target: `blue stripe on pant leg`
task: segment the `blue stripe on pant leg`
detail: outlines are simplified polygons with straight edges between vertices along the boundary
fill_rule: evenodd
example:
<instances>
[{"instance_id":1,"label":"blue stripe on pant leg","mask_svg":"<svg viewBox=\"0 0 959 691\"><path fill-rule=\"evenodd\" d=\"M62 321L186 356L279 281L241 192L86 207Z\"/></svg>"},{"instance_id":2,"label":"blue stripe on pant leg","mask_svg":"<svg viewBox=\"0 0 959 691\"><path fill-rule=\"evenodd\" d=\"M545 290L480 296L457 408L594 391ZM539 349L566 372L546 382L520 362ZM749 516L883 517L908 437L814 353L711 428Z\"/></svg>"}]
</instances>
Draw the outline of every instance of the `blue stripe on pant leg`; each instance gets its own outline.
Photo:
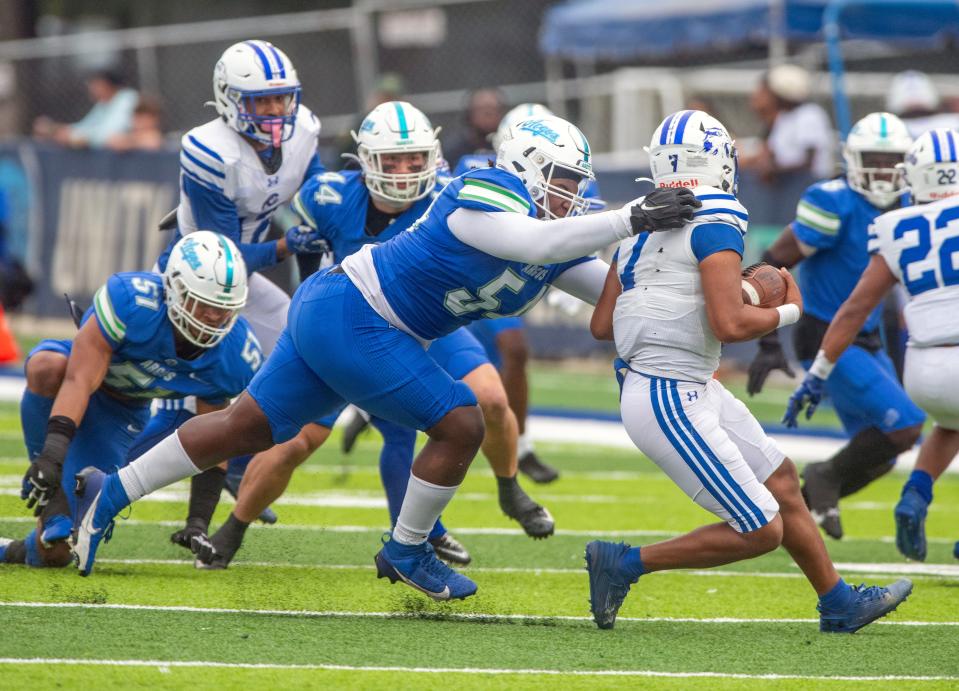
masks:
<instances>
[{"instance_id":1,"label":"blue stripe on pant leg","mask_svg":"<svg viewBox=\"0 0 959 691\"><path fill-rule=\"evenodd\" d=\"M671 382L671 394L681 422L700 447L701 451L714 463L718 471L735 493L743 502L748 512L751 512L758 522L757 528L769 523L764 514L749 497L709 446L702 438L686 415L681 403L678 392L678 386L676 382Z\"/></svg>"},{"instance_id":2,"label":"blue stripe on pant leg","mask_svg":"<svg viewBox=\"0 0 959 691\"><path fill-rule=\"evenodd\" d=\"M717 490L745 521L747 531L760 527L755 522L746 506L737 495L727 478L722 477L722 465L718 468L711 462L703 449L704 444L697 444L681 422L677 413L673 409L670 403L669 387L677 387L676 381L664 380L661 388L662 404L668 420L677 436L686 444L703 468L705 474L709 476ZM682 406L677 399L676 404L683 415Z\"/></svg>"},{"instance_id":3,"label":"blue stripe on pant leg","mask_svg":"<svg viewBox=\"0 0 959 691\"><path fill-rule=\"evenodd\" d=\"M658 391L660 382L659 378L650 378L650 398L653 411L661 430L665 435L670 443L683 459L705 488L738 522L742 531L747 533L747 529L738 516L739 512L733 510L720 494L714 491L690 455L674 435L666 421L658 399Z\"/></svg>"}]
</instances>

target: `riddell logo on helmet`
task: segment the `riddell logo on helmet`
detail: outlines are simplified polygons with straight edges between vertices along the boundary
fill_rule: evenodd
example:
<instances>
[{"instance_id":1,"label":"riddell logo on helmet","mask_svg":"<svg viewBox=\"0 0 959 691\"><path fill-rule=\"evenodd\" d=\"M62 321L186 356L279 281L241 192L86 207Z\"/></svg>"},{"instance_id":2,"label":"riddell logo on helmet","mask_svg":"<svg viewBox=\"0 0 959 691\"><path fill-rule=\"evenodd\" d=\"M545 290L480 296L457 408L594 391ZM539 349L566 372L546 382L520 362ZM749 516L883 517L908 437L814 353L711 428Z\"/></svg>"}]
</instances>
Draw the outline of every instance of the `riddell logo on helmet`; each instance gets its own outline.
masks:
<instances>
[{"instance_id":1,"label":"riddell logo on helmet","mask_svg":"<svg viewBox=\"0 0 959 691\"><path fill-rule=\"evenodd\" d=\"M691 188L700 186L698 179L692 178L694 179L674 180L666 182L662 182L658 183L658 187L673 188Z\"/></svg>"}]
</instances>

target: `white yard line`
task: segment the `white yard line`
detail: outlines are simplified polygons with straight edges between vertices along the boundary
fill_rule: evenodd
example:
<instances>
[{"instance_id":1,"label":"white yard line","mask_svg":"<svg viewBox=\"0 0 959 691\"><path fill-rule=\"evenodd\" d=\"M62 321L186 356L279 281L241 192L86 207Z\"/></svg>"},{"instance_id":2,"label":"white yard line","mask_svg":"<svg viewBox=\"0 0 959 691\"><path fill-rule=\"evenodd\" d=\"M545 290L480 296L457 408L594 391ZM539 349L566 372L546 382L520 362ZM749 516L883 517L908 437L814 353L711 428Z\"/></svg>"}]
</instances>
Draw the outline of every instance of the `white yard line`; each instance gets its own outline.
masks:
<instances>
[{"instance_id":1,"label":"white yard line","mask_svg":"<svg viewBox=\"0 0 959 691\"><path fill-rule=\"evenodd\" d=\"M197 613L202 614L233 614L317 618L425 619L440 619L487 622L518 621L537 621L542 622L557 621L592 622L592 617L566 615L548 616L544 615L510 614L462 613L442 611L416 613L400 612L367 612L361 611L257 609L235 608L216 608L170 605L149 605L106 603L102 604L67 602L46 602L21 601L17 602L0 602L0 607L60 609L64 608L85 609L105 609L139 611ZM701 618L685 617L618 617L617 622L658 623L691 623L725 625L730 624L798 624L819 623L817 618L750 618L728 617ZM959 627L959 621L912 621L880 620L872 625L923 627L936 626Z\"/></svg>"},{"instance_id":2,"label":"white yard line","mask_svg":"<svg viewBox=\"0 0 959 691\"><path fill-rule=\"evenodd\" d=\"M892 575L909 575L920 577L959 578L959 565L941 564L920 564L916 563L894 564L874 563L870 564L844 563L835 565L839 570L878 577ZM792 571L740 571L716 569L677 570L672 573L702 577L763 578L805 578L798 570ZM568 574L585 577L585 567L481 567L467 566L460 569L465 573L522 574L538 575L543 574ZM374 566L366 564L327 564L260 561L248 561L240 559L231 565L235 567L286 568L324 570L374 570ZM96 562L102 564L141 565L188 565L194 563L188 559L170 559L148 558L118 559L102 558Z\"/></svg>"},{"instance_id":3,"label":"white yard line","mask_svg":"<svg viewBox=\"0 0 959 691\"><path fill-rule=\"evenodd\" d=\"M281 522L273 525L266 525L258 522L251 524L250 528L255 529L341 533L381 533L387 530L386 526L332 525L314 525L285 523ZM683 534L682 531L648 530L599 530L557 529L554 535L563 536L604 538L669 537ZM526 536L520 528L481 527L471 528L461 527L450 531L457 535L506 536ZM134 526L152 526L178 528L183 527L183 521L176 520L156 521L129 519L120 524ZM843 537L843 542L855 542L892 544L896 539L892 536L883 536L876 538L848 537ZM0 516L0 522L17 524L34 525L37 519L26 516ZM950 538L929 537L926 541L932 544L954 544L957 540Z\"/></svg>"},{"instance_id":4,"label":"white yard line","mask_svg":"<svg viewBox=\"0 0 959 691\"><path fill-rule=\"evenodd\" d=\"M755 680L821 680L859 682L880 681L951 681L959 678L955 676L912 676L908 675L840 676L775 674L752 674L703 671L699 672L675 672L655 670L569 670L547 669L459 668L385 666L362 666L327 664L233 663L215 661L153 660L124 660L61 658L0 658L0 664L19 665L23 664L122 667L156 667L161 672L174 668L205 668L334 671L433 674L495 675L602 677L689 678L705 678Z\"/></svg>"}]
</instances>

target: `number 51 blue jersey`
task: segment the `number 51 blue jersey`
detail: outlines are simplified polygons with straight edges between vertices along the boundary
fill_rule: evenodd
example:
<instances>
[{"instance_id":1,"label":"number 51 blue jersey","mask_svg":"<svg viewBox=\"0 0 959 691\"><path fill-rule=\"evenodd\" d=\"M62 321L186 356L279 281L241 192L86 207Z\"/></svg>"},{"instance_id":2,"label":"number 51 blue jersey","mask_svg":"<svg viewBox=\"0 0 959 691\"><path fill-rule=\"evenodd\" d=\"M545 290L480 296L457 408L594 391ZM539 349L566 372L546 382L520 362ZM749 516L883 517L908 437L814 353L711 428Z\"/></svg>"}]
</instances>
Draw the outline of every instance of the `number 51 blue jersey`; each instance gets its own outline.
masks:
<instances>
[{"instance_id":1,"label":"number 51 blue jersey","mask_svg":"<svg viewBox=\"0 0 959 691\"><path fill-rule=\"evenodd\" d=\"M435 199L427 211L408 231L381 245L367 245L343 262L343 268L364 295L380 308L393 313L390 321L424 340L433 340L475 320L520 315L527 311L544 295L552 281L569 268L592 258L588 257L542 266L500 259L464 243L454 236L447 226L447 218L459 208L501 213L518 213L536 217L535 207L526 189L518 177L497 168L476 169L452 180Z\"/></svg>"},{"instance_id":2,"label":"number 51 blue jersey","mask_svg":"<svg viewBox=\"0 0 959 691\"><path fill-rule=\"evenodd\" d=\"M224 403L244 390L264 359L250 325L240 316L231 330L218 345L204 350L194 359L183 359L177 355L174 338L174 327L167 315L162 277L158 274L145 272L115 273L95 295L93 306L87 310L83 320L95 319L101 333L114 351L103 385L128 398L142 399L196 397L211 403Z\"/></svg>"}]
</instances>

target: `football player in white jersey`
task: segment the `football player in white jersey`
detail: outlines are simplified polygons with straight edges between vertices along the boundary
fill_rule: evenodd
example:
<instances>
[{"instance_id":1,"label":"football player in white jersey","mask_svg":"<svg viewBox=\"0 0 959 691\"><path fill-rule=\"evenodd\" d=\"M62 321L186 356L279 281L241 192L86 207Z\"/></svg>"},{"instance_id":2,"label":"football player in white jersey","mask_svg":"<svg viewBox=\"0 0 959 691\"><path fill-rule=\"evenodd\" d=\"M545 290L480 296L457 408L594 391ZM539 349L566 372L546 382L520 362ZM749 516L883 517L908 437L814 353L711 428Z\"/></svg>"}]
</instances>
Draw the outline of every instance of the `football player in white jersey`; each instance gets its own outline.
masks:
<instances>
[{"instance_id":1,"label":"football player in white jersey","mask_svg":"<svg viewBox=\"0 0 959 691\"><path fill-rule=\"evenodd\" d=\"M218 117L187 132L181 139L180 197L174 236L158 261L159 270L164 271L172 246L182 237L203 228L227 235L238 246L249 270L249 296L243 314L253 328L265 354L269 355L285 325L290 299L283 290L257 272L293 254L323 252L327 245L315 231L304 226L291 227L280 240L266 240L272 217L281 204L288 203L304 181L323 170L316 151L320 124L312 111L300 104L301 88L294 65L282 51L264 40L247 40L228 47L216 64L213 75L213 101ZM170 537L176 543L188 548L192 537L204 533L227 477L221 468L214 468L193 480L187 527ZM271 452L289 458L306 458L321 441L316 427L309 424L299 436ZM239 477L250 458L232 460L230 469ZM189 399L182 404L191 411L193 402Z\"/></svg>"},{"instance_id":2,"label":"football player in white jersey","mask_svg":"<svg viewBox=\"0 0 959 691\"><path fill-rule=\"evenodd\" d=\"M806 416L810 417L821 399L825 380L872 310L897 283L902 283L910 297L903 313L909 333L903 381L909 397L932 416L936 424L922 444L916 465L905 485L895 511L897 548L905 557L923 562L926 556L925 517L933 496L933 484L959 452L959 321L956 317L959 301L959 130L934 129L918 137L901 165L915 206L897 209L878 217L869 231L870 263L850 296L835 315L823 339L822 346L805 380L790 399L790 413L808 406Z\"/></svg>"},{"instance_id":3,"label":"football player in white jersey","mask_svg":"<svg viewBox=\"0 0 959 691\"><path fill-rule=\"evenodd\" d=\"M737 161L733 143L721 122L703 112L688 110L669 115L655 131L649 151L653 178L656 187L690 187L702 205L683 230L671 233L643 233L622 241L611 265L603 293L591 321L594 337L615 340L619 357L615 367L621 386L621 412L626 431L639 449L654 461L692 500L722 520L666 541L640 547L597 541L586 545L592 615L600 628L611 628L632 583L645 573L670 569L712 567L755 557L784 546L818 593L821 631L853 632L891 611L911 592L912 584L905 578L886 588L849 587L837 573L801 495L795 466L764 433L748 409L712 377L719 364L721 343L748 340L798 320L803 306L798 287L786 270L780 269L788 287L784 306L763 309L742 303L741 264L748 214L736 199Z\"/></svg>"}]
</instances>

